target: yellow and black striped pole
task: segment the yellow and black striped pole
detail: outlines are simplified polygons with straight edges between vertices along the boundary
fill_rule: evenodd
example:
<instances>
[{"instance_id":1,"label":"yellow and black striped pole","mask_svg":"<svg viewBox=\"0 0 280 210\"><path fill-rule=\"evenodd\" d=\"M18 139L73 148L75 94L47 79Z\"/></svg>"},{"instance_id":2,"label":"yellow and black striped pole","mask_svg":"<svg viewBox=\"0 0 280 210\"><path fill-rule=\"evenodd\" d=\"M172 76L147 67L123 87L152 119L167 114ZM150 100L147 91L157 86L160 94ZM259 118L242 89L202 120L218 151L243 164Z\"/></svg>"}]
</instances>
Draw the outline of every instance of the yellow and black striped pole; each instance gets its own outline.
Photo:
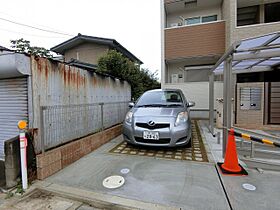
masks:
<instances>
[{"instance_id":1,"label":"yellow and black striped pole","mask_svg":"<svg viewBox=\"0 0 280 210\"><path fill-rule=\"evenodd\" d=\"M244 138L242 139L254 141L260 143L269 145L277 147L280 147L280 143L271 141L272 140L264 139L260 138L249 135L250 134L241 133L234 131L234 136Z\"/></svg>"}]
</instances>

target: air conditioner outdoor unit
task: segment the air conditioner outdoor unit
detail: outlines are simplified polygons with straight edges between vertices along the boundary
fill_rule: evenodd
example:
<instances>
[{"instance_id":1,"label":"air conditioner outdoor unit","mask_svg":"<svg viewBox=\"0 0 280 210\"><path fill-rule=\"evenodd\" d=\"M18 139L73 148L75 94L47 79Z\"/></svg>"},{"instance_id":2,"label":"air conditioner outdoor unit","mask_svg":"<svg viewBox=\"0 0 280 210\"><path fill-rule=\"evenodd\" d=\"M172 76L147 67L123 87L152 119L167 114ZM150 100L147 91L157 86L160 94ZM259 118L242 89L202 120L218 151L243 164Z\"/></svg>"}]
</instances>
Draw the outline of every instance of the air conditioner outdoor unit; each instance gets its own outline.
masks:
<instances>
[{"instance_id":1,"label":"air conditioner outdoor unit","mask_svg":"<svg viewBox=\"0 0 280 210\"><path fill-rule=\"evenodd\" d=\"M180 25L177 23L171 23L170 26L170 27L174 28L172 27L178 27Z\"/></svg>"},{"instance_id":2,"label":"air conditioner outdoor unit","mask_svg":"<svg viewBox=\"0 0 280 210\"><path fill-rule=\"evenodd\" d=\"M179 74L172 74L171 77L171 83L178 83L179 76L177 75Z\"/></svg>"},{"instance_id":3,"label":"air conditioner outdoor unit","mask_svg":"<svg viewBox=\"0 0 280 210\"><path fill-rule=\"evenodd\" d=\"M178 81L179 83L183 83L183 74L178 74Z\"/></svg>"}]
</instances>

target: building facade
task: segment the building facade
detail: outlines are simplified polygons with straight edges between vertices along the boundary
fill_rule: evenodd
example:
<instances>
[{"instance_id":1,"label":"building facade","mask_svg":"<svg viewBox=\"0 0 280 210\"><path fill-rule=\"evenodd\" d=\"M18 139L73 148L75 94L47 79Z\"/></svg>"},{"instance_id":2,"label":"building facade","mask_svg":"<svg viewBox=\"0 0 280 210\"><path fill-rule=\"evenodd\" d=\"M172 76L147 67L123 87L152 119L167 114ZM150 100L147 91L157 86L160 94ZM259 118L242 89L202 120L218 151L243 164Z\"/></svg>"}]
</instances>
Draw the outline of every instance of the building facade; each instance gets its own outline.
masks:
<instances>
[{"instance_id":1,"label":"building facade","mask_svg":"<svg viewBox=\"0 0 280 210\"><path fill-rule=\"evenodd\" d=\"M205 0L164 0L162 10L162 26L164 41L163 53L164 57L162 72L162 87L167 88L171 87L182 89L188 98L195 101L197 105L193 111L196 117L200 117L207 118L209 111L208 99L209 95L209 74L212 67L231 45L236 41L280 31L280 1L272 0L213 0L209 1ZM265 104L269 105L271 91L271 87L279 87L276 80L272 85L270 80L265 80L263 75L247 75L237 75L235 77L235 92L236 102L235 106L236 118L233 123L240 124L248 124L248 117L244 113L238 112L238 97L240 97L240 88L250 85L257 88L261 88L262 111L259 111L257 115L258 122L275 123L279 123L264 114L269 111ZM223 76L216 76L215 81L215 98L222 98L223 94L222 80ZM255 113L250 113L250 115L255 115ZM267 78L274 76L265 76Z\"/></svg>"},{"instance_id":2,"label":"building facade","mask_svg":"<svg viewBox=\"0 0 280 210\"><path fill-rule=\"evenodd\" d=\"M144 63L134 55L118 42L114 39L110 39L106 38L96 37L79 34L78 35L70 39L51 48L51 50L59 54L63 55L65 62L78 67L84 67L88 66L90 68L97 68L99 58L107 54L109 50L115 50L121 53L126 57L132 61L138 64Z\"/></svg>"}]
</instances>

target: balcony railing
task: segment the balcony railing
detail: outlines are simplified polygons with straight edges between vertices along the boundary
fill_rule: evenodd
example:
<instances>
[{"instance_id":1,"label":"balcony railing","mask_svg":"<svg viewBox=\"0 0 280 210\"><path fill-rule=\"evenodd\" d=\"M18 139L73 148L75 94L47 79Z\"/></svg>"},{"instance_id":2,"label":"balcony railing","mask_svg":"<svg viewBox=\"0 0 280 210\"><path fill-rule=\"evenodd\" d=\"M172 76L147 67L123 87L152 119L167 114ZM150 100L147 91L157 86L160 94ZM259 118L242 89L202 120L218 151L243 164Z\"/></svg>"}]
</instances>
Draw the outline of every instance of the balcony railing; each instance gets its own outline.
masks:
<instances>
[{"instance_id":1,"label":"balcony railing","mask_svg":"<svg viewBox=\"0 0 280 210\"><path fill-rule=\"evenodd\" d=\"M178 27L165 29L165 59L170 60L193 57L208 56L218 56L223 54L225 50L225 21L215 21L217 22L205 23L201 24Z\"/></svg>"},{"instance_id":2,"label":"balcony railing","mask_svg":"<svg viewBox=\"0 0 280 210\"><path fill-rule=\"evenodd\" d=\"M172 3L178 1L178 0L164 0L164 2L165 4ZM180 0L179 0L180 1Z\"/></svg>"}]
</instances>

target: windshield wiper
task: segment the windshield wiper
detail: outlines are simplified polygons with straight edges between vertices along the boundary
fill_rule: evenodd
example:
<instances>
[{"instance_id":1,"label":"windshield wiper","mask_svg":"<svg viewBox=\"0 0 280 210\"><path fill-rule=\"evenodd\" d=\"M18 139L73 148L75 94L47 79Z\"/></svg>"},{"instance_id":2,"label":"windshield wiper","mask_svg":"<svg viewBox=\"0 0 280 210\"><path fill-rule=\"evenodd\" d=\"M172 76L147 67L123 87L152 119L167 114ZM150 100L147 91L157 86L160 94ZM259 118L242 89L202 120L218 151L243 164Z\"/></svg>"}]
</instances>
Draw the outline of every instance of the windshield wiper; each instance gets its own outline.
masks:
<instances>
[{"instance_id":1,"label":"windshield wiper","mask_svg":"<svg viewBox=\"0 0 280 210\"><path fill-rule=\"evenodd\" d=\"M181 107L183 105L181 104L167 104L167 107Z\"/></svg>"},{"instance_id":2,"label":"windshield wiper","mask_svg":"<svg viewBox=\"0 0 280 210\"><path fill-rule=\"evenodd\" d=\"M168 105L164 104L147 104L143 105L139 105L136 107L165 107Z\"/></svg>"}]
</instances>

